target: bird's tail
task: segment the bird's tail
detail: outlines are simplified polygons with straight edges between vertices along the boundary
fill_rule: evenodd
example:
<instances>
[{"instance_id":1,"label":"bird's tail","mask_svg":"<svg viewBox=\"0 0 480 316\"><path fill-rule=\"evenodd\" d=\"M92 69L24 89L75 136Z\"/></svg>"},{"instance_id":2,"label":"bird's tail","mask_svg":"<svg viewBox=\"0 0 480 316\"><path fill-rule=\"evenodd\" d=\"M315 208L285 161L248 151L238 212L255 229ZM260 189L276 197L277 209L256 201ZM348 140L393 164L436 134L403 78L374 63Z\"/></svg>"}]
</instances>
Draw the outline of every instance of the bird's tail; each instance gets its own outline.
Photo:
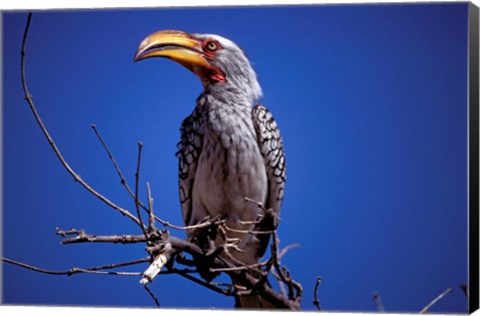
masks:
<instances>
[{"instance_id":1,"label":"bird's tail","mask_svg":"<svg viewBox=\"0 0 480 316\"><path fill-rule=\"evenodd\" d=\"M258 295L252 294L254 295L247 295L235 296L235 308L257 309L273 309L277 308L274 304L268 301L259 295L257 294Z\"/></svg>"},{"instance_id":2,"label":"bird's tail","mask_svg":"<svg viewBox=\"0 0 480 316\"><path fill-rule=\"evenodd\" d=\"M235 295L235 308L258 309L274 309L278 308L277 306L264 298L258 294L250 294L246 295ZM237 280L233 279L232 282L240 288L245 287ZM267 280L266 286L270 286Z\"/></svg>"}]
</instances>

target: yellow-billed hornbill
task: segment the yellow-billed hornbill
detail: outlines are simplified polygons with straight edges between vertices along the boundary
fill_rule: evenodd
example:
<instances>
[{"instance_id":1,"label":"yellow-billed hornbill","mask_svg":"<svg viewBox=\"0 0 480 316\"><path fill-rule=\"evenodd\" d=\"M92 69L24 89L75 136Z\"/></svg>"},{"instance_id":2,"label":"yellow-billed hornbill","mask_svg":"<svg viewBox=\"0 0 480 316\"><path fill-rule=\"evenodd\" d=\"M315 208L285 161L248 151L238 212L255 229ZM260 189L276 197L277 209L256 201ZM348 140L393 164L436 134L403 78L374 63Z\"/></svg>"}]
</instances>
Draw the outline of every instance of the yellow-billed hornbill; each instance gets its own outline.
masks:
<instances>
[{"instance_id":1,"label":"yellow-billed hornbill","mask_svg":"<svg viewBox=\"0 0 480 316\"><path fill-rule=\"evenodd\" d=\"M254 71L244 52L233 42L218 35L202 34L191 34L179 31L167 30L151 34L142 41L135 56L135 61L153 57L164 57L174 60L197 75L203 83L204 91L197 99L197 104L192 114L183 121L181 128L181 140L178 145L180 199L185 225L194 225L206 218L223 217L231 230L226 231L228 238L235 238L239 241L238 250L233 249L229 250L237 265L249 265L257 263L264 253L268 245L268 234L243 233L238 231L259 231L267 229L257 220L262 210L254 203L247 201L246 197L262 203L268 209L273 209L278 215L283 197L286 177L286 170L283 146L278 127L271 114L264 106L256 104L263 94ZM257 308L274 306L258 295L236 296L236 306ZM190 232L189 237L205 249L208 243ZM218 245L223 242L225 237L218 234L210 238L210 244Z\"/></svg>"}]
</instances>

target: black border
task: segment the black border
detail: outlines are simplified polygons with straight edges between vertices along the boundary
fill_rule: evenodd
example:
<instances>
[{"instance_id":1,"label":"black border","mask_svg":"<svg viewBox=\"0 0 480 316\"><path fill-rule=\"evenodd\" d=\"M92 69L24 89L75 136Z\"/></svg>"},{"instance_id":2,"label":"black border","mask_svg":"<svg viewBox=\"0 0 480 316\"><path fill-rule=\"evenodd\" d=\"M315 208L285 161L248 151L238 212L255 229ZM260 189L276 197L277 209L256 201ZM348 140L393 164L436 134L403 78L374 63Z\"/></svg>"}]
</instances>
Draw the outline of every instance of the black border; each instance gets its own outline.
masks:
<instances>
[{"instance_id":1,"label":"black border","mask_svg":"<svg viewBox=\"0 0 480 316\"><path fill-rule=\"evenodd\" d=\"M480 224L479 219L479 8L473 4L469 3L469 79L469 176L469 278L469 313L472 313L479 308L479 228Z\"/></svg>"}]
</instances>

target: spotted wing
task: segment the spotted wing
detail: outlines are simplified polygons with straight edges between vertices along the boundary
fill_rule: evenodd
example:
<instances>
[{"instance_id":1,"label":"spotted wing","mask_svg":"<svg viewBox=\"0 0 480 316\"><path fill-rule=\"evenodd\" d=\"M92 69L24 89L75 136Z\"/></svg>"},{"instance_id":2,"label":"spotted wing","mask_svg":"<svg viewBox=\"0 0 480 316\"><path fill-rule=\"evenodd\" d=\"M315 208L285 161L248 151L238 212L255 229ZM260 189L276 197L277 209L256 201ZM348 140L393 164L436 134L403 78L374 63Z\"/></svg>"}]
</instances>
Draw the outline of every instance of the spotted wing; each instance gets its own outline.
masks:
<instances>
[{"instance_id":1,"label":"spotted wing","mask_svg":"<svg viewBox=\"0 0 480 316\"><path fill-rule=\"evenodd\" d=\"M283 198L286 181L286 165L283 144L279 129L271 113L262 105L257 105L253 110L252 115L255 128L257 135L258 142L264 161L266 168L268 183L267 201L265 206L267 209L272 208L278 216ZM258 234L261 245L258 255L259 257L263 256L268 244L270 234ZM260 226L255 229L260 230L269 230L273 229L270 223L266 226L260 222Z\"/></svg>"},{"instance_id":2,"label":"spotted wing","mask_svg":"<svg viewBox=\"0 0 480 316\"><path fill-rule=\"evenodd\" d=\"M191 115L184 120L181 127L181 141L177 144L178 150L176 154L179 164L178 174L179 180L179 189L182 212L185 225L192 225L191 221L192 217L192 192L198 160L201 152L203 138L200 130L201 122L201 118L195 110Z\"/></svg>"}]
</instances>

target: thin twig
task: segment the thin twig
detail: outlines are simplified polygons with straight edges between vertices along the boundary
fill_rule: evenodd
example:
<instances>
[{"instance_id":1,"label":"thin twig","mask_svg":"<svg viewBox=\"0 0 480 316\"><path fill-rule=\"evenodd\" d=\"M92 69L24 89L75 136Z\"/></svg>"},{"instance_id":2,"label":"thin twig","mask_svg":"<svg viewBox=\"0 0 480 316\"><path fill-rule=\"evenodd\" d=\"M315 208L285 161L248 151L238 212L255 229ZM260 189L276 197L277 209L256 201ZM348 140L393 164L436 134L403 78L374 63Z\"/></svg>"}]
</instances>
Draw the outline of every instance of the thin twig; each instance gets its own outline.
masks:
<instances>
[{"instance_id":1,"label":"thin twig","mask_svg":"<svg viewBox=\"0 0 480 316\"><path fill-rule=\"evenodd\" d=\"M230 296L234 295L234 293L233 292L228 290L222 289L211 283L202 280L192 276L189 274L184 272L183 270L173 269L174 272L188 279L189 280L194 282L205 287L218 293Z\"/></svg>"},{"instance_id":2,"label":"thin twig","mask_svg":"<svg viewBox=\"0 0 480 316\"><path fill-rule=\"evenodd\" d=\"M67 231L61 230L61 229L57 227L56 230L56 234L65 238L66 237L72 235L83 236L86 232L83 230L79 230L72 228Z\"/></svg>"},{"instance_id":3,"label":"thin twig","mask_svg":"<svg viewBox=\"0 0 480 316\"><path fill-rule=\"evenodd\" d=\"M146 239L148 239L147 234L147 230L143 224L142 217L140 212L139 199L139 182L140 176L141 156L142 152L143 144L144 143L140 142L138 144L138 149L137 166L135 176L135 206L137 214L138 219L140 223L140 227Z\"/></svg>"},{"instance_id":4,"label":"thin twig","mask_svg":"<svg viewBox=\"0 0 480 316\"><path fill-rule=\"evenodd\" d=\"M91 125L91 126L95 133L99 141L100 141L113 165L120 179L121 184L123 185L128 193L132 198L138 207L142 208L142 209L150 214L151 207L146 207L140 200L136 199L136 196L128 184L124 175L115 159L113 154L111 151L95 125ZM168 227L179 230L190 230L195 229L200 227L196 225L190 226L180 226L172 224L154 215L154 219L159 222L166 227Z\"/></svg>"},{"instance_id":5,"label":"thin twig","mask_svg":"<svg viewBox=\"0 0 480 316\"><path fill-rule=\"evenodd\" d=\"M25 98L38 124L47 140L60 162L70 175L88 191L103 202L123 215L126 216L139 225L139 221L136 217L126 210L117 205L95 190L80 177L69 165L64 158L53 139L49 133L42 120L35 106L27 85L26 79L25 68L26 45L29 27L33 13L29 13L23 39L21 53L21 77Z\"/></svg>"},{"instance_id":6,"label":"thin twig","mask_svg":"<svg viewBox=\"0 0 480 316\"><path fill-rule=\"evenodd\" d=\"M94 130L95 134L102 145L106 151L109 158L113 164L115 169L117 173L120 178L121 183L126 189L129 194L134 198L134 194L128 185L126 179L120 169L112 153L108 147L102 136L100 134L95 124L92 124L91 127Z\"/></svg>"},{"instance_id":7,"label":"thin twig","mask_svg":"<svg viewBox=\"0 0 480 316\"><path fill-rule=\"evenodd\" d=\"M158 300L152 291L148 288L148 284L145 284L144 287L145 289L154 301L157 307L160 308L160 304Z\"/></svg>"},{"instance_id":8,"label":"thin twig","mask_svg":"<svg viewBox=\"0 0 480 316\"><path fill-rule=\"evenodd\" d=\"M280 267L280 263L278 253L278 239L276 230L274 230L272 234L272 240L271 249L273 261L273 265L279 276L282 282L286 284L288 288L288 295L289 299L294 300L298 304L299 304L302 296L303 290L302 286L297 282L292 279L286 269ZM297 292L294 295L294 289Z\"/></svg>"},{"instance_id":9,"label":"thin twig","mask_svg":"<svg viewBox=\"0 0 480 316\"><path fill-rule=\"evenodd\" d=\"M466 284L461 284L460 287L462 291L465 295L467 299L469 298L468 287L468 285Z\"/></svg>"},{"instance_id":10,"label":"thin twig","mask_svg":"<svg viewBox=\"0 0 480 316\"><path fill-rule=\"evenodd\" d=\"M378 311L381 313L385 313L385 312L381 298L378 292L377 291L373 291L372 294L372 298L376 306Z\"/></svg>"},{"instance_id":11,"label":"thin twig","mask_svg":"<svg viewBox=\"0 0 480 316\"><path fill-rule=\"evenodd\" d=\"M58 271L43 269L30 265L6 258L2 258L3 261L17 266L31 270L37 272L54 275L65 275L70 276L74 274L82 273L105 274L113 275L130 276L138 276L142 274L139 272L103 272L100 270L105 270L137 264L147 262L151 259L147 258L144 258L132 261L115 264L112 264L94 267L88 268L80 268L74 267L68 270L64 271Z\"/></svg>"},{"instance_id":12,"label":"thin twig","mask_svg":"<svg viewBox=\"0 0 480 316\"><path fill-rule=\"evenodd\" d=\"M130 187L117 162L113 154L109 148L105 141L99 132L96 126L97 125L92 124L91 126L100 142L105 150L115 169L120 179L121 184L123 185L127 192L132 198L139 206L141 208L145 210L143 211L149 212L149 210L141 201L136 199L135 194Z\"/></svg>"},{"instance_id":13,"label":"thin twig","mask_svg":"<svg viewBox=\"0 0 480 316\"><path fill-rule=\"evenodd\" d=\"M203 222L195 225L185 226L180 226L172 224L167 221L163 220L156 216L155 215L155 220L161 223L164 227L168 227L173 229L186 231L191 230L208 227L209 226L211 225L211 222Z\"/></svg>"},{"instance_id":14,"label":"thin twig","mask_svg":"<svg viewBox=\"0 0 480 316\"><path fill-rule=\"evenodd\" d=\"M321 278L319 275L316 280L316 281L314 289L314 298L313 305L315 305L319 311L323 309L321 309L320 301L318 299L318 289L321 282Z\"/></svg>"},{"instance_id":15,"label":"thin twig","mask_svg":"<svg viewBox=\"0 0 480 316\"><path fill-rule=\"evenodd\" d=\"M298 248L301 246L298 244L293 244L289 245L282 249L278 255L278 259L280 259L291 249Z\"/></svg>"},{"instance_id":16,"label":"thin twig","mask_svg":"<svg viewBox=\"0 0 480 316\"><path fill-rule=\"evenodd\" d=\"M155 219L153 209L153 200L149 183L148 182L146 183L147 189L147 198L148 202L149 218L149 229L152 231L156 230L155 229Z\"/></svg>"},{"instance_id":17,"label":"thin twig","mask_svg":"<svg viewBox=\"0 0 480 316\"><path fill-rule=\"evenodd\" d=\"M62 244L88 243L115 243L128 244L135 243L146 242L147 240L144 235L117 235L101 236L82 234L76 237L68 238L61 241Z\"/></svg>"},{"instance_id":18,"label":"thin twig","mask_svg":"<svg viewBox=\"0 0 480 316\"><path fill-rule=\"evenodd\" d=\"M255 263L257 264L245 265L237 266L233 267L223 268L210 268L209 271L212 272L222 272L237 271L241 271L248 270L261 267L267 264L265 263Z\"/></svg>"},{"instance_id":19,"label":"thin twig","mask_svg":"<svg viewBox=\"0 0 480 316\"><path fill-rule=\"evenodd\" d=\"M261 208L263 211L267 211L266 210L264 206L263 203L260 202L252 199L248 197L244 197L245 201L253 203L257 205L257 207Z\"/></svg>"},{"instance_id":20,"label":"thin twig","mask_svg":"<svg viewBox=\"0 0 480 316\"><path fill-rule=\"evenodd\" d=\"M446 290L439 295L420 311L420 314L424 314L424 313L428 312L429 309L435 304L443 298L452 291L452 288L447 288Z\"/></svg>"},{"instance_id":21,"label":"thin twig","mask_svg":"<svg viewBox=\"0 0 480 316\"><path fill-rule=\"evenodd\" d=\"M258 235L265 234L272 234L273 231L262 231L246 230L242 230L236 229L229 227L226 225L224 225L225 229L232 232L244 234Z\"/></svg>"},{"instance_id":22,"label":"thin twig","mask_svg":"<svg viewBox=\"0 0 480 316\"><path fill-rule=\"evenodd\" d=\"M287 297L287 292L285 283L283 282L281 278L275 271L275 267L273 267L273 263L270 267L270 272L275 278L278 282L278 286L279 284L280 291L284 297Z\"/></svg>"}]
</instances>

